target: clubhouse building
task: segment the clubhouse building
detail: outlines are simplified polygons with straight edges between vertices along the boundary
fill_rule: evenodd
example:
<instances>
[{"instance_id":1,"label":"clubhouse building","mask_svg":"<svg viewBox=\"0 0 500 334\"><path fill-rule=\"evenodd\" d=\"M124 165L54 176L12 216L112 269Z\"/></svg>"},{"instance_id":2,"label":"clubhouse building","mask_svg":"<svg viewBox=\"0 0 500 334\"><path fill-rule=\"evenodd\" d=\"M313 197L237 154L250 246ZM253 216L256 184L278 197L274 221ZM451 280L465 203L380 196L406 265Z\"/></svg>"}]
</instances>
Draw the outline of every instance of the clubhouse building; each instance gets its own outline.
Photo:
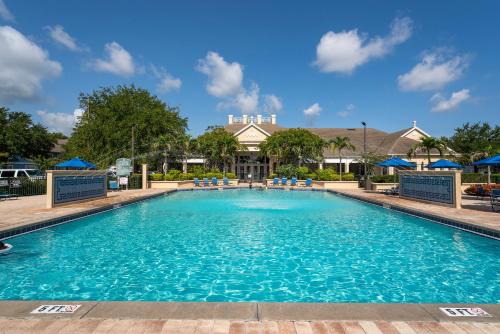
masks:
<instances>
[{"instance_id":1,"label":"clubhouse building","mask_svg":"<svg viewBox=\"0 0 500 334\"><path fill-rule=\"evenodd\" d=\"M366 142L366 151L384 155L406 157L408 151L424 137L429 137L428 133L418 127L414 120L412 126L392 133L372 128L313 128L305 128L326 140L332 139L338 136L347 136L355 147L355 150L342 150L342 167L337 152L333 152L329 149L325 149L323 161L313 162L309 164L310 169L325 168L332 168L338 171L341 167L343 172L352 172L356 174L363 174L363 165L360 161ZM228 115L228 122L224 128L238 138L239 142L247 147L247 151L243 151L233 158L230 168L240 179L248 179L249 174L254 181L259 181L272 174L276 167L276 161L260 156L258 145L275 132L288 129L278 124L276 114L265 117L261 115L252 116L246 115L239 117ZM417 170L426 170L427 157L425 152L420 152L410 160L417 164ZM434 161L440 158L438 150L433 150L430 157ZM382 168L377 168L376 173L380 174L384 172ZM390 167L388 172L392 175L393 171Z\"/></svg>"}]
</instances>

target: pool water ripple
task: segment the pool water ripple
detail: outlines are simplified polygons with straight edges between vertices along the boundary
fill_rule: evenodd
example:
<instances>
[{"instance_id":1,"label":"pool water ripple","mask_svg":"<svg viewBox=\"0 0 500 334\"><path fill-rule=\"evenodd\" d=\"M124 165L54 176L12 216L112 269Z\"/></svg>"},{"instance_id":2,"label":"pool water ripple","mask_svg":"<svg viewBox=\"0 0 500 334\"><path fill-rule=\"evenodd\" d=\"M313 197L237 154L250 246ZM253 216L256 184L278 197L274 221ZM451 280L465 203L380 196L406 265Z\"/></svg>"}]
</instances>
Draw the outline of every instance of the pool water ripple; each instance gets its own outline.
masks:
<instances>
[{"instance_id":1,"label":"pool water ripple","mask_svg":"<svg viewBox=\"0 0 500 334\"><path fill-rule=\"evenodd\" d=\"M242 190L226 190L214 192L180 192L13 238L9 242L15 245L15 251L7 256L0 256L0 299L183 301L345 302L455 302L500 303L500 242L475 235L418 218L327 193Z\"/></svg>"}]
</instances>

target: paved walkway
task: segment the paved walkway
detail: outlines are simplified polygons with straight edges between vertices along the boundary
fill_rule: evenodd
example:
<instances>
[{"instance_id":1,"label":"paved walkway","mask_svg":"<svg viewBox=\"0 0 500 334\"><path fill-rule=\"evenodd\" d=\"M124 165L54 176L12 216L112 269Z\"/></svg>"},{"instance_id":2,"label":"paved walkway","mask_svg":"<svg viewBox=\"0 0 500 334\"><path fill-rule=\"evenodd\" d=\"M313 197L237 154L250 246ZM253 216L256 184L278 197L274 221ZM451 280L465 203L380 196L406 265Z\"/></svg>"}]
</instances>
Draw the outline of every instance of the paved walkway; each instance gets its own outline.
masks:
<instances>
[{"instance_id":1,"label":"paved walkway","mask_svg":"<svg viewBox=\"0 0 500 334\"><path fill-rule=\"evenodd\" d=\"M7 230L21 226L27 225L49 219L56 218L67 215L91 210L99 207L126 202L130 200L149 196L167 191L164 189L155 189L139 190L132 190L116 192L109 192L107 198L72 204L61 206L51 209L46 208L46 195L22 197L18 199L12 199L0 201L0 231Z\"/></svg>"},{"instance_id":2,"label":"paved walkway","mask_svg":"<svg viewBox=\"0 0 500 334\"><path fill-rule=\"evenodd\" d=\"M119 319L39 320L18 320L0 319L0 334L23 333L46 333L50 334L63 333L73 334L82 333L126 333L130 334L143 333L192 334L382 334L496 334L500 333L500 323L462 322L410 322L394 321L390 322L382 321L375 322L371 321L242 321L216 320L153 320Z\"/></svg>"},{"instance_id":3,"label":"paved walkway","mask_svg":"<svg viewBox=\"0 0 500 334\"><path fill-rule=\"evenodd\" d=\"M362 189L344 190L334 190L336 192L364 199L375 200L382 203L397 205L407 208L427 213L445 218L462 222L498 231L500 231L500 213L496 212L480 210L472 210L473 207L484 207L484 201L479 200L465 199L463 205L464 208L458 209L400 198L395 196L392 196L374 192L366 191Z\"/></svg>"}]
</instances>

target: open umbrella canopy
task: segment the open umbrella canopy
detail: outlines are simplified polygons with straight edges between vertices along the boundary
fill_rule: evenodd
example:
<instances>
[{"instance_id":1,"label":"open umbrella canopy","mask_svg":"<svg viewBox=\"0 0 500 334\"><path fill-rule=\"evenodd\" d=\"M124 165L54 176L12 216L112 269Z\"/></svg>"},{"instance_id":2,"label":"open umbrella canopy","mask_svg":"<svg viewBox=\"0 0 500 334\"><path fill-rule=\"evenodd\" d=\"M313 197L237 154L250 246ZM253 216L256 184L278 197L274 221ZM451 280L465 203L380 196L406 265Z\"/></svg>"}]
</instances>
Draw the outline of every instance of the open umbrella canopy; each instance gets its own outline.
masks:
<instances>
[{"instance_id":1,"label":"open umbrella canopy","mask_svg":"<svg viewBox=\"0 0 500 334\"><path fill-rule=\"evenodd\" d=\"M89 162L83 160L78 157L76 157L67 161L56 164L56 167L63 168L69 168L88 169L96 169L95 165Z\"/></svg>"},{"instance_id":2,"label":"open umbrella canopy","mask_svg":"<svg viewBox=\"0 0 500 334\"><path fill-rule=\"evenodd\" d=\"M412 162L409 162L398 157L393 157L391 158L386 160L382 162L376 164L376 166L383 167L391 167L410 168L415 168L416 164Z\"/></svg>"},{"instance_id":3,"label":"open umbrella canopy","mask_svg":"<svg viewBox=\"0 0 500 334\"><path fill-rule=\"evenodd\" d=\"M473 163L473 165L480 166L500 166L500 155L498 155L478 161Z\"/></svg>"},{"instance_id":4,"label":"open umbrella canopy","mask_svg":"<svg viewBox=\"0 0 500 334\"><path fill-rule=\"evenodd\" d=\"M427 168L432 168L430 169L439 168L452 168L459 169L463 168L462 165L459 164L445 159L441 159L441 160L436 161L427 166Z\"/></svg>"}]
</instances>

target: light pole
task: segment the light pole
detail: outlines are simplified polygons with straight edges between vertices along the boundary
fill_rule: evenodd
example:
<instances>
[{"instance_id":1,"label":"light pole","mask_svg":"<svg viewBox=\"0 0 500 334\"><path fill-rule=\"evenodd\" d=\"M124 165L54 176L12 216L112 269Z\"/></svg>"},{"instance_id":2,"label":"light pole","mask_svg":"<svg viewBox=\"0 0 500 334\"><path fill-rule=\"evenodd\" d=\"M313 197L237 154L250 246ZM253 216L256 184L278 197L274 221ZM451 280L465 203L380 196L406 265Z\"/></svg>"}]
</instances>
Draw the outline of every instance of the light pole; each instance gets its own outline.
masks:
<instances>
[{"instance_id":1,"label":"light pole","mask_svg":"<svg viewBox=\"0 0 500 334\"><path fill-rule=\"evenodd\" d=\"M366 152L366 123L367 122L363 121L360 123L362 124L364 128L363 137L363 142L364 164L364 175L366 181L367 175L367 169Z\"/></svg>"}]
</instances>

